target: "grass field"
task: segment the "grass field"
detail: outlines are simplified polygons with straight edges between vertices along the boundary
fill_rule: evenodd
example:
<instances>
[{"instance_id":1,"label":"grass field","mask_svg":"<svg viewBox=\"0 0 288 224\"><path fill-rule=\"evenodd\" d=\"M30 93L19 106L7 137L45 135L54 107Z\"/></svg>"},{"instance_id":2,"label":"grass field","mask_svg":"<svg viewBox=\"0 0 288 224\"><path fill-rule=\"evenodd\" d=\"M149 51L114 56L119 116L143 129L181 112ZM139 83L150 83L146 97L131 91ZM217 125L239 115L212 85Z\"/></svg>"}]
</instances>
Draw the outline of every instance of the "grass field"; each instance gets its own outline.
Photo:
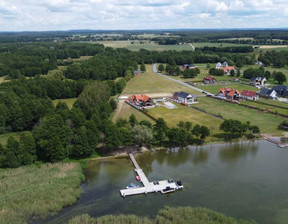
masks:
<instances>
[{"instance_id":1,"label":"grass field","mask_svg":"<svg viewBox=\"0 0 288 224\"><path fill-rule=\"evenodd\" d=\"M194 109L189 108L178 104L174 104L178 106L177 107L176 109L168 109L162 106L155 108L147 110L149 114L156 118L162 118L166 121L168 126L171 127L175 126L181 121L187 121L192 122L193 126L197 124L206 126L210 129L214 130L213 134L218 133L220 132L219 127L219 126L223 121L217 118L199 111ZM196 105L198 104L194 104L194 106Z\"/></svg>"},{"instance_id":2,"label":"grass field","mask_svg":"<svg viewBox=\"0 0 288 224\"><path fill-rule=\"evenodd\" d=\"M152 65L146 65L146 72L141 74L141 76L137 76L131 79L127 84L121 95L139 94L146 93L146 94L153 93L168 93L172 94L176 91L185 91L189 93L194 94L199 93L189 88L162 77L153 73L152 69Z\"/></svg>"},{"instance_id":3,"label":"grass field","mask_svg":"<svg viewBox=\"0 0 288 224\"><path fill-rule=\"evenodd\" d=\"M120 113L117 119L124 119L129 120L129 116L133 113L138 121L146 120L152 123L153 124L155 123L154 120L153 120L141 112L129 105L125 103L124 102Z\"/></svg>"},{"instance_id":4,"label":"grass field","mask_svg":"<svg viewBox=\"0 0 288 224\"><path fill-rule=\"evenodd\" d=\"M74 104L77 99L78 98L70 98L68 99L59 99L53 100L53 105L56 106L59 102L63 102L66 103L70 110L72 108Z\"/></svg>"},{"instance_id":5,"label":"grass field","mask_svg":"<svg viewBox=\"0 0 288 224\"><path fill-rule=\"evenodd\" d=\"M287 109L281 108L279 108L272 106L262 104L252 101L242 101L241 104L242 104L255 107L260 109L264 109L266 111L276 112L284 115L288 115L288 107Z\"/></svg>"},{"instance_id":6,"label":"grass field","mask_svg":"<svg viewBox=\"0 0 288 224\"><path fill-rule=\"evenodd\" d=\"M5 145L6 145L7 141L10 136L14 137L17 140L19 140L20 136L22 133L26 133L27 134L31 132L28 131L25 131L21 132L13 132L2 134L0 134L0 144Z\"/></svg>"},{"instance_id":7,"label":"grass field","mask_svg":"<svg viewBox=\"0 0 288 224\"><path fill-rule=\"evenodd\" d=\"M214 43L206 42L202 42L200 43L192 43L192 45L196 48L202 48L206 46L207 47L222 47L237 46L250 46L246 44L242 44L226 43Z\"/></svg>"},{"instance_id":8,"label":"grass field","mask_svg":"<svg viewBox=\"0 0 288 224\"><path fill-rule=\"evenodd\" d=\"M212 112L216 114L220 114L226 119L236 119L242 122L250 121L252 125L258 125L262 133L272 134L276 135L283 134L282 131L277 129L279 123L283 121L284 118L264 113L251 109L239 106L238 105L206 97L198 98L199 103L194 105L198 108L204 109L208 112Z\"/></svg>"},{"instance_id":9,"label":"grass field","mask_svg":"<svg viewBox=\"0 0 288 224\"><path fill-rule=\"evenodd\" d=\"M29 218L34 217L40 217L44 218L51 213L53 214L60 211L65 206L71 205L75 203L81 194L80 184L84 177L79 163L57 163L53 164L46 164L39 167L31 166L22 167L15 169L8 169L0 172L0 224L22 223L26 223Z\"/></svg>"}]
</instances>

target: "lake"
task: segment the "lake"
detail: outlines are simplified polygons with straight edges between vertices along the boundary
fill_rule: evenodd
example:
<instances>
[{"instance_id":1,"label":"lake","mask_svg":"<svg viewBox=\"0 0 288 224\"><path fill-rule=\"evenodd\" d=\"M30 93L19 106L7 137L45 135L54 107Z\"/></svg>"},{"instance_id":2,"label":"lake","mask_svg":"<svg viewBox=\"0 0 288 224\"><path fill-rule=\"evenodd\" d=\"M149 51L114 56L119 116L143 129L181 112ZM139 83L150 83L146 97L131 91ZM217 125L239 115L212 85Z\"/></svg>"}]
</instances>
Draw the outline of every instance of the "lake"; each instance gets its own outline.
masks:
<instances>
[{"instance_id":1,"label":"lake","mask_svg":"<svg viewBox=\"0 0 288 224\"><path fill-rule=\"evenodd\" d=\"M252 219L260 224L277 224L288 223L288 148L282 149L271 143L264 141L245 142L229 144L209 145L198 147L190 147L186 149L173 149L147 152L134 157L150 181L168 179L181 180L184 186L183 190L165 196L160 193L153 193L146 195L130 196L122 198L119 191L131 183L136 183L134 168L128 157L103 160L91 161L85 172L86 180L81 186L84 192L76 205L65 208L58 214L47 219L42 223L62 223L77 215L87 213L93 217L109 214L135 214L141 216L153 217L163 206L187 206L208 208L236 218L240 218L248 220Z\"/></svg>"}]
</instances>

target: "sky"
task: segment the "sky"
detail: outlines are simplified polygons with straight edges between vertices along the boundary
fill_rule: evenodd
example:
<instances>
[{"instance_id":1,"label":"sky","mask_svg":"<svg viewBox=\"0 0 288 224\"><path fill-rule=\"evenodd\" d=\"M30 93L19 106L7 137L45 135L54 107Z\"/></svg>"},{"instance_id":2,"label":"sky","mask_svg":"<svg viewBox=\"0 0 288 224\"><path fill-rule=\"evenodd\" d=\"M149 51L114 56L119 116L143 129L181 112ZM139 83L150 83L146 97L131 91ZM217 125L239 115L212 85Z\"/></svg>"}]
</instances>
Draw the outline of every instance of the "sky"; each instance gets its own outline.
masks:
<instances>
[{"instance_id":1,"label":"sky","mask_svg":"<svg viewBox=\"0 0 288 224\"><path fill-rule=\"evenodd\" d=\"M209 29L213 28L217 29L246 28L288 28L288 0L132 0L25 0L0 0L0 31L38 31L61 30L89 29L96 30L113 30L156 29Z\"/></svg>"}]
</instances>

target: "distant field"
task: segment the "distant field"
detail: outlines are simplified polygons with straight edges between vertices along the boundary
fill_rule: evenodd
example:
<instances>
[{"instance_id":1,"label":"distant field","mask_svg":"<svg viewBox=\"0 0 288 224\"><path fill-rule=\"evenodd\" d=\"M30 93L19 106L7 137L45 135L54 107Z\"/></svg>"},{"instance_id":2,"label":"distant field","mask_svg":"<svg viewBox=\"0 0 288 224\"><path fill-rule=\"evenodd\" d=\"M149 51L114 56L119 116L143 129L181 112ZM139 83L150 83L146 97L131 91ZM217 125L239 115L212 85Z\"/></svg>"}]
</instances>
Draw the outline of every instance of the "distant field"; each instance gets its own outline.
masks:
<instances>
[{"instance_id":1,"label":"distant field","mask_svg":"<svg viewBox=\"0 0 288 224\"><path fill-rule=\"evenodd\" d=\"M255 107L260 109L264 109L265 111L276 112L280 114L287 115L288 115L288 107L287 109L281 108L276 107L262 104L252 101L244 101L240 103L242 104ZM285 106L284 103L283 106Z\"/></svg>"},{"instance_id":2,"label":"distant field","mask_svg":"<svg viewBox=\"0 0 288 224\"><path fill-rule=\"evenodd\" d=\"M172 94L176 91L185 91L189 93L194 94L199 93L189 88L162 77L153 73L152 69L152 65L146 65L146 72L141 74L141 76L132 78L127 84L121 95L140 94L145 93L149 94L150 93L168 93Z\"/></svg>"},{"instance_id":3,"label":"distant field","mask_svg":"<svg viewBox=\"0 0 288 224\"><path fill-rule=\"evenodd\" d=\"M262 133L267 133L277 135L282 134L282 131L277 129L279 123L283 121L284 118L264 113L251 109L239 106L238 105L206 97L198 98L199 103L194 105L197 107L216 114L220 114L226 119L236 119L242 122L250 121L252 125L258 125L260 128Z\"/></svg>"},{"instance_id":4,"label":"distant field","mask_svg":"<svg viewBox=\"0 0 288 224\"><path fill-rule=\"evenodd\" d=\"M68 99L59 99L53 100L53 105L56 106L59 102L63 102L66 103L70 110L72 108L74 104L77 99L78 98L70 98Z\"/></svg>"},{"instance_id":5,"label":"distant field","mask_svg":"<svg viewBox=\"0 0 288 224\"><path fill-rule=\"evenodd\" d=\"M222 47L237 46L250 46L246 44L242 44L226 43L213 43L207 42L203 42L201 43L192 43L193 46L197 48L201 48L206 46L209 47Z\"/></svg>"},{"instance_id":6,"label":"distant field","mask_svg":"<svg viewBox=\"0 0 288 224\"><path fill-rule=\"evenodd\" d=\"M19 140L21 133L27 133L27 134L31 132L28 131L25 131L21 132L13 132L2 134L0 134L0 144L5 145L6 145L7 141L11 135L12 138L13 137L17 140Z\"/></svg>"},{"instance_id":7,"label":"distant field","mask_svg":"<svg viewBox=\"0 0 288 224\"><path fill-rule=\"evenodd\" d=\"M230 41L237 40L254 40L254 38L248 37L243 37L241 38L229 38L219 39L217 40L222 41L229 40L227 41L232 40Z\"/></svg>"},{"instance_id":8,"label":"distant field","mask_svg":"<svg viewBox=\"0 0 288 224\"><path fill-rule=\"evenodd\" d=\"M152 123L153 124L155 123L154 120L153 120L141 112L124 102L120 113L117 120L121 118L122 119L130 120L129 119L130 115L133 113L138 121L146 120Z\"/></svg>"}]
</instances>

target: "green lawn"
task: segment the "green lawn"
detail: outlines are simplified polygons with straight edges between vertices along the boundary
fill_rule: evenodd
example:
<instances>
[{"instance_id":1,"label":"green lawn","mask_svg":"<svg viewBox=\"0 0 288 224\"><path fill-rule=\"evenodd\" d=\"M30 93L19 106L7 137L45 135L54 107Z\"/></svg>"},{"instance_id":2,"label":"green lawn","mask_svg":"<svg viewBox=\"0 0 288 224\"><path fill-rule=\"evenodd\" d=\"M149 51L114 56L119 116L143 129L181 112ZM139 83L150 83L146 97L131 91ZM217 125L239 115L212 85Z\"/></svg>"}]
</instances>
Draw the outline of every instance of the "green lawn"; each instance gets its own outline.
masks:
<instances>
[{"instance_id":1,"label":"green lawn","mask_svg":"<svg viewBox=\"0 0 288 224\"><path fill-rule=\"evenodd\" d=\"M266 111L276 112L280 114L287 115L288 115L288 108L286 109L276 107L262 104L258 103L254 101L242 101L241 104L242 104L255 107L260 109L264 109Z\"/></svg>"},{"instance_id":2,"label":"green lawn","mask_svg":"<svg viewBox=\"0 0 288 224\"><path fill-rule=\"evenodd\" d=\"M154 120L153 120L147 116L143 113L134 108L126 103L123 103L123 105L120 113L117 119L117 120L121 118L122 119L124 119L129 120L129 116L133 113L138 121L146 120L152 123L153 124L155 123Z\"/></svg>"},{"instance_id":3,"label":"green lawn","mask_svg":"<svg viewBox=\"0 0 288 224\"><path fill-rule=\"evenodd\" d=\"M264 98L260 98L259 101L260 102L271 104L277 106L286 107L288 110L288 104L283 102L281 102L277 100L268 99Z\"/></svg>"},{"instance_id":4,"label":"green lawn","mask_svg":"<svg viewBox=\"0 0 288 224\"><path fill-rule=\"evenodd\" d=\"M199 93L194 90L172 81L160 76L153 73L152 69L152 65L146 65L146 72L141 74L141 76L136 76L129 81L126 86L121 95L139 94L146 93L146 94L153 93L161 93L165 94L166 93L169 95L173 94L176 91L185 91L192 94L196 94Z\"/></svg>"},{"instance_id":5,"label":"green lawn","mask_svg":"<svg viewBox=\"0 0 288 224\"><path fill-rule=\"evenodd\" d=\"M56 106L59 102L63 102L66 103L70 110L72 108L74 104L77 99L78 98L70 98L68 99L59 99L53 100L53 105Z\"/></svg>"},{"instance_id":6,"label":"green lawn","mask_svg":"<svg viewBox=\"0 0 288 224\"><path fill-rule=\"evenodd\" d=\"M239 106L238 105L206 97L198 98L199 103L194 105L197 107L216 114L221 114L224 119L236 119L242 122L250 121L252 125L258 125L262 133L272 134L277 135L281 135L283 131L277 129L279 123L284 120L284 118L265 113L259 112L259 111Z\"/></svg>"},{"instance_id":7,"label":"green lawn","mask_svg":"<svg viewBox=\"0 0 288 224\"><path fill-rule=\"evenodd\" d=\"M76 203L81 194L80 184L84 178L81 167L79 163L57 163L53 164L45 164L41 166L27 166L14 169L7 169L0 172L0 224L21 223L27 223L28 219L34 217L40 217L44 218L49 214L59 212L63 207Z\"/></svg>"}]
</instances>

